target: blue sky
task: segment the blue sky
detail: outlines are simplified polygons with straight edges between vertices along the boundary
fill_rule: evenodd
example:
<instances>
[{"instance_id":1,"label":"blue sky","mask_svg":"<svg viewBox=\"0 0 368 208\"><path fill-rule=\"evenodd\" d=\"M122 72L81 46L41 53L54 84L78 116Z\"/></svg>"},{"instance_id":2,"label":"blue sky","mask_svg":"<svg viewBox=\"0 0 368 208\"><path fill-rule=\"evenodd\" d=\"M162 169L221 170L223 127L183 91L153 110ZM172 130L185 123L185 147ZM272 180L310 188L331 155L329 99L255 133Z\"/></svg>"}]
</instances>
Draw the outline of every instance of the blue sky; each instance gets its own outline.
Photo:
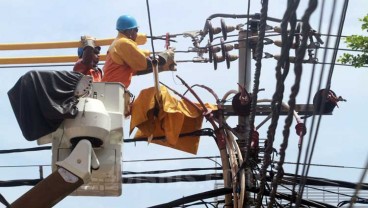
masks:
<instances>
[{"instance_id":1,"label":"blue sky","mask_svg":"<svg viewBox=\"0 0 368 208\"><path fill-rule=\"evenodd\" d=\"M96 0L63 1L59 0L52 1L40 0L29 1L21 0L1 1L0 18L1 33L0 43L70 41L79 40L81 35L89 35L99 38L112 38L116 36L115 24L117 17L123 14L130 14L136 18L140 26L140 31L148 34L149 30L146 1L140 0L133 1L113 0L100 1ZM336 66L332 82L332 90L345 98L349 102L339 104L340 108L336 108L332 116L323 117L312 163L363 167L367 156L368 143L366 133L368 112L364 106L368 101L368 97L365 89L368 82L368 70L350 67ZM231 1L219 0L185 1L153 0L150 4L153 35L163 35L168 32L173 34L202 29L208 16L216 13L243 14L247 13L247 1L235 0ZM123 195L119 197L68 197L54 207L76 208L80 206L98 208L107 207L144 207L170 201L190 194L213 189L214 182L192 183L123 185ZM211 64L195 64L191 63L179 64L175 73L167 72L160 74L160 80L180 92L186 90L174 76L178 75L191 84L203 84L209 86L221 97L230 89L237 89L238 71L237 62L231 62L231 69L226 69L225 63L220 63L216 72ZM9 69L0 69L1 84L0 91L0 127L1 149L23 148L36 146L36 142L28 142L23 137L14 116L6 94L19 78L31 68L11 68ZM188 157L193 155L158 146L139 143L137 145L125 144L123 150L123 160L173 157ZM162 162L150 163L123 163L123 171L137 171L194 167L212 167L215 163L206 160ZM0 166L15 165L51 164L51 151L0 155ZM363 34L358 19L367 14L368 2L361 0L351 0L346 18L343 34ZM362 173L358 170L323 168L312 167L309 175L356 182ZM277 62L273 59L263 60L262 77L260 87L267 90L259 94L259 98L271 98L275 88L274 69ZM38 168L0 168L0 180L31 179L38 177ZM7 51L0 51L0 57L32 56L43 55L69 55L76 54L76 49L57 50ZM154 85L152 74L133 78L130 90L137 96L140 90ZM218 149L211 138L203 137L200 144L198 156L219 155ZM307 98L311 66L305 65L300 94L297 98L297 103L304 104ZM282 19L287 0L273 0L269 6L269 16ZM10 203L21 196L30 187L18 187L14 188L0 188L0 191ZM286 159L289 163L296 161L298 139L292 129ZM177 43L171 44L178 50L186 50L192 46L190 38L177 37ZM332 1L327 0L321 33L327 33ZM279 120L278 133L275 140L277 150L282 139L281 133L284 117ZM314 29L318 29L320 5L318 9L312 16L311 25ZM336 34L342 2L339 1L332 34ZM260 12L260 1L251 1L250 14ZM285 103L294 78L291 71L286 83ZM197 54L182 54L176 53L176 60L190 60ZM207 92L197 91L206 102L216 102ZM37 70L73 70L70 67L33 68ZM164 41L154 41L155 51L164 50ZM244 24L245 20L225 19L228 25ZM263 51L277 54L279 49L275 46L269 45ZM306 1L302 1L297 14L300 19L306 7ZM267 124L260 129L260 138L266 138ZM295 166L285 164L285 171L293 173ZM220 27L220 19L213 19L212 24ZM151 49L150 42L141 48ZM230 119L230 124L234 126L237 119ZM128 132L128 120L123 128ZM106 53L106 47L102 47L102 53ZM276 23L268 22L269 25L276 26ZM264 118L256 118L259 123ZM342 42L339 47L346 48ZM333 38L329 47L333 47ZM125 132L125 139L130 136ZM317 65L318 72L322 66ZM324 54L321 49L318 54Z\"/></svg>"}]
</instances>

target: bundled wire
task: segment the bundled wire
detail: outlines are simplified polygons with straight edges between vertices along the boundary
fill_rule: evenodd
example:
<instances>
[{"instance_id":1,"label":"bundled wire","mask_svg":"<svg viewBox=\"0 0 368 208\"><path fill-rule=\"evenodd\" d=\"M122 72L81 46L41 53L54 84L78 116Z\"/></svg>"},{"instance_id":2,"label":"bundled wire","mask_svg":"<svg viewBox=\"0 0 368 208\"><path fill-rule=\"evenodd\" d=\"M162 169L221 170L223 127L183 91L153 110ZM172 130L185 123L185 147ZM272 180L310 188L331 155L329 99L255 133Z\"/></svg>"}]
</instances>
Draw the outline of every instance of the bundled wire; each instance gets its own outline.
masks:
<instances>
[{"instance_id":1,"label":"bundled wire","mask_svg":"<svg viewBox=\"0 0 368 208\"><path fill-rule=\"evenodd\" d=\"M257 100L258 99L259 83L261 74L262 64L262 57L264 45L263 43L264 41L265 33L267 24L268 6L268 0L263 0L262 3L261 16L260 20L259 37L256 48L256 65L255 63L256 68L254 73L254 77L252 99L250 115L249 119L249 123L251 127L254 126L256 112ZM246 157L244 160L246 162L249 156L251 141L251 139L248 139L246 155ZM248 137L251 138L251 135ZM251 134L252 130L250 133Z\"/></svg>"},{"instance_id":2,"label":"bundled wire","mask_svg":"<svg viewBox=\"0 0 368 208\"><path fill-rule=\"evenodd\" d=\"M284 90L284 81L288 73L290 64L288 59L289 57L289 51L291 47L294 36L296 23L296 15L295 13L299 3L299 1L288 0L288 5L281 23L281 32L283 45L281 51L281 56L277 63L276 69L276 80L277 80L275 93L274 93L271 104L272 114L271 124L270 125L267 132L267 145L265 150L263 164L260 173L261 180L259 193L257 194L256 207L260 208L262 204L262 200L264 193L265 180L266 176L266 171L268 167L271 163L271 154L272 154L274 138L278 120L281 109ZM287 28L289 21L291 25L290 36L288 36ZM280 70L283 66L284 71Z\"/></svg>"},{"instance_id":3,"label":"bundled wire","mask_svg":"<svg viewBox=\"0 0 368 208\"><path fill-rule=\"evenodd\" d=\"M233 189L229 188L223 188L221 189L217 189L209 191L196 194L184 197L167 203L154 206L150 207L151 208L161 208L174 207L189 203L194 202L200 200L216 197L216 196L220 196L231 193Z\"/></svg>"},{"instance_id":4,"label":"bundled wire","mask_svg":"<svg viewBox=\"0 0 368 208\"><path fill-rule=\"evenodd\" d=\"M305 55L307 47L308 35L311 28L309 24L309 20L312 14L317 7L317 0L311 0L305 13L302 19L302 41L298 49L297 48L296 61L294 67L295 75L295 79L294 84L291 89L291 92L288 104L289 104L289 110L285 122L283 133L284 138L279 151L280 157L277 168L277 173L275 177L272 182L272 189L270 197L270 202L267 207L272 208L274 201L275 203L275 198L277 190L277 186L279 182L283 176L283 165L285 158L285 152L287 148L290 131L290 127L292 123L293 119L294 111L296 103L296 97L299 91L301 79L302 71L303 58ZM291 32L291 30L289 35L293 35Z\"/></svg>"},{"instance_id":5,"label":"bundled wire","mask_svg":"<svg viewBox=\"0 0 368 208\"><path fill-rule=\"evenodd\" d=\"M222 174L216 173L212 174L190 175L181 175L162 177L141 176L137 177L123 177L122 179L122 183L126 184L145 183L167 183L188 182L200 182L204 181L221 180L223 179Z\"/></svg>"}]
</instances>

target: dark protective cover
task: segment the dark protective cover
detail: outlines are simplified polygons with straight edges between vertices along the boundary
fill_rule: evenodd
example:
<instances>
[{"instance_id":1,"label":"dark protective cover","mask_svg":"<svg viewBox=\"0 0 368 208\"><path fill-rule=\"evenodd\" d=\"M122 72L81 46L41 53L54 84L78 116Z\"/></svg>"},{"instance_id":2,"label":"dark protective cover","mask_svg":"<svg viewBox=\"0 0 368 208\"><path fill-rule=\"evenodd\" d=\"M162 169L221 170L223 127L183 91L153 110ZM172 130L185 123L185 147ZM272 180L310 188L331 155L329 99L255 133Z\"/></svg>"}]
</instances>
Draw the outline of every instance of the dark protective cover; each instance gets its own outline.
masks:
<instances>
[{"instance_id":1,"label":"dark protective cover","mask_svg":"<svg viewBox=\"0 0 368 208\"><path fill-rule=\"evenodd\" d=\"M24 137L29 141L33 141L39 138L55 131L60 125L65 118L73 118L77 115L78 111L76 107L78 100L76 96L74 96L74 91L79 81L84 75L78 72L68 71L29 71L19 79L13 88L9 90L8 95L11 104L15 115Z\"/></svg>"}]
</instances>

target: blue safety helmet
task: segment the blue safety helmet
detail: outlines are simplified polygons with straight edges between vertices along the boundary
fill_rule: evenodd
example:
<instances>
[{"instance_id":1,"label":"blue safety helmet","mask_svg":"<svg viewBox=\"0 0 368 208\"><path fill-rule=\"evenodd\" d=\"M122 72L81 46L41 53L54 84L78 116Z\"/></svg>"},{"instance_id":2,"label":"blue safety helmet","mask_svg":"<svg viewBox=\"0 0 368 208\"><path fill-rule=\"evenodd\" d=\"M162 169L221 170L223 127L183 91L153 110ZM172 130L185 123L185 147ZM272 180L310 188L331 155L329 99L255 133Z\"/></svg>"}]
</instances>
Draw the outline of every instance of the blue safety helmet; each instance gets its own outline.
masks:
<instances>
[{"instance_id":1,"label":"blue safety helmet","mask_svg":"<svg viewBox=\"0 0 368 208\"><path fill-rule=\"evenodd\" d=\"M81 47L79 47L78 50L78 57L81 58L82 58L83 54L83 50L85 50Z\"/></svg>"},{"instance_id":2,"label":"blue safety helmet","mask_svg":"<svg viewBox=\"0 0 368 208\"><path fill-rule=\"evenodd\" d=\"M138 26L137 22L134 17L133 17L129 15L121 15L117 20L116 25L116 29L119 31L121 31L129 29L137 28Z\"/></svg>"},{"instance_id":3,"label":"blue safety helmet","mask_svg":"<svg viewBox=\"0 0 368 208\"><path fill-rule=\"evenodd\" d=\"M79 47L78 50L78 57L81 58L83 57L84 48L83 47ZM94 49L94 53L97 54L99 54L101 49L101 47L100 46L96 46Z\"/></svg>"}]
</instances>

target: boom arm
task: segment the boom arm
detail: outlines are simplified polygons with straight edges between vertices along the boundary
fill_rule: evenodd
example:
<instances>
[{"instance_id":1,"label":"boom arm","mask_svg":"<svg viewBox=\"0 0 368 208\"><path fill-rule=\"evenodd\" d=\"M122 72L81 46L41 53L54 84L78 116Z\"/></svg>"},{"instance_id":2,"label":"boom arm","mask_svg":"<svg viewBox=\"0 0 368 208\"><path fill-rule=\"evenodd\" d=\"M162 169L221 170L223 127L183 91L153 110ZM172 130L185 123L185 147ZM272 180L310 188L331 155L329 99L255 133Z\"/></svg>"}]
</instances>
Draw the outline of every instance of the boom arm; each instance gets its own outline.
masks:
<instances>
[{"instance_id":1,"label":"boom arm","mask_svg":"<svg viewBox=\"0 0 368 208\"><path fill-rule=\"evenodd\" d=\"M27 207L48 208L53 206L59 202L82 185L89 182L91 175L91 167L96 170L99 166L99 163L93 150L91 143L87 140L82 140L77 145L71 154L64 160L56 164L59 166L56 171L40 182L26 193L11 204L11 208L22 208Z\"/></svg>"}]
</instances>

